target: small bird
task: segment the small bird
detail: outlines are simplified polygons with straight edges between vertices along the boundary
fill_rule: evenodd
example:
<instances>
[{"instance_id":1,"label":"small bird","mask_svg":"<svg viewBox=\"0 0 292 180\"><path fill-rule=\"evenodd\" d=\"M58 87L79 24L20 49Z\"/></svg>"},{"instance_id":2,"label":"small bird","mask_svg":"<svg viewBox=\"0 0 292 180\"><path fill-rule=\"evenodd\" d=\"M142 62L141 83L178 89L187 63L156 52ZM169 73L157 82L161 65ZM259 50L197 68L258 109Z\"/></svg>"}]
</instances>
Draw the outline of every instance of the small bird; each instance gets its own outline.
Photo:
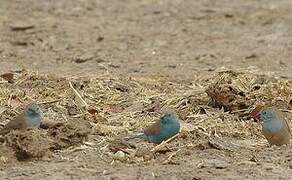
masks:
<instances>
[{"instance_id":1,"label":"small bird","mask_svg":"<svg viewBox=\"0 0 292 180\"><path fill-rule=\"evenodd\" d=\"M39 106L35 103L30 103L32 104L29 104L25 107L23 112L17 116L12 120L5 125L0 131L0 135L4 135L8 133L12 130L19 129L34 128L38 128L40 125L42 118L42 112Z\"/></svg>"},{"instance_id":2,"label":"small bird","mask_svg":"<svg viewBox=\"0 0 292 180\"><path fill-rule=\"evenodd\" d=\"M288 144L290 141L291 135L291 131L289 127L288 123L283 116L281 112L277 109L273 107L262 107L262 111L261 109L256 115L257 118L261 121L263 134L271 145L277 145L279 146L284 144Z\"/></svg>"},{"instance_id":3,"label":"small bird","mask_svg":"<svg viewBox=\"0 0 292 180\"><path fill-rule=\"evenodd\" d=\"M145 128L143 132L131 135L128 138L127 136L127 140L138 138L146 140L149 142L158 144L168 139L177 134L180 130L180 125L176 118L175 114L170 112L168 112L166 113L160 117L160 119L153 124Z\"/></svg>"}]
</instances>

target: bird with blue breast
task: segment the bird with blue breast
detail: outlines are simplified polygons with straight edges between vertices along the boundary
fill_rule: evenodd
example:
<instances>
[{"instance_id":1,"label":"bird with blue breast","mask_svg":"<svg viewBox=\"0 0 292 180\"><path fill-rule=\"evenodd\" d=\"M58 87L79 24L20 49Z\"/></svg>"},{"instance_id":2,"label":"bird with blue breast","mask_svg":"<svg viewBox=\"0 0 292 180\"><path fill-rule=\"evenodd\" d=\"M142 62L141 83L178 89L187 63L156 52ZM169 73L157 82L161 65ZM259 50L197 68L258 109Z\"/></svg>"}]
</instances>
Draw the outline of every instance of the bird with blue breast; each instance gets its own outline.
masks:
<instances>
[{"instance_id":1,"label":"bird with blue breast","mask_svg":"<svg viewBox=\"0 0 292 180\"><path fill-rule=\"evenodd\" d=\"M6 124L0 131L0 135L4 135L8 133L13 130L20 129L34 128L38 128L40 126L42 118L42 112L39 106L35 103L31 103L27 105L26 105L22 113L21 113L13 119Z\"/></svg>"},{"instance_id":2,"label":"bird with blue breast","mask_svg":"<svg viewBox=\"0 0 292 180\"><path fill-rule=\"evenodd\" d=\"M282 113L277 108L273 107L269 107L262 105L258 105L251 113L251 114L254 118L259 119L262 125L262 132L265 137L271 146L272 145L276 145L278 146L291 143L290 142L291 135L291 131L287 121L284 117Z\"/></svg>"},{"instance_id":3,"label":"bird with blue breast","mask_svg":"<svg viewBox=\"0 0 292 180\"><path fill-rule=\"evenodd\" d=\"M161 118L151 125L145 128L143 132L138 133L131 135L125 139L128 139L126 140L136 139L136 138L145 140L151 143L159 144L160 143L176 135L180 130L180 125L174 112L166 112L160 117Z\"/></svg>"}]
</instances>

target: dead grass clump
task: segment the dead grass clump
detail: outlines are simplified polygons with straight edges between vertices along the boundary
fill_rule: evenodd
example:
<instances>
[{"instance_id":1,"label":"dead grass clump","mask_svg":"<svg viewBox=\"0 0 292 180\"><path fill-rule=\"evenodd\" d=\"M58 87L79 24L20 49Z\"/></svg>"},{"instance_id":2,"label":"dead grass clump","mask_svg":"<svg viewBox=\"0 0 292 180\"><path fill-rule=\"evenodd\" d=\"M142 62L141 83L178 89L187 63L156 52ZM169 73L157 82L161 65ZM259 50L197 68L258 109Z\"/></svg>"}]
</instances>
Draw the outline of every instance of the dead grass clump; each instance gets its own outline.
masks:
<instances>
[{"instance_id":1,"label":"dead grass clump","mask_svg":"<svg viewBox=\"0 0 292 180\"><path fill-rule=\"evenodd\" d=\"M64 123L60 123L56 124L48 129L48 136L52 138L54 143L52 147L53 150L57 150L67 148L71 146L75 146L80 145L86 140L91 131L89 130L91 129L89 124L85 120L73 119L69 121Z\"/></svg>"},{"instance_id":2,"label":"dead grass clump","mask_svg":"<svg viewBox=\"0 0 292 180\"><path fill-rule=\"evenodd\" d=\"M7 145L13 149L15 153L15 155L18 160L39 159L40 159L51 154L50 149L52 145L52 141L43 131L36 129L32 130L17 130L13 131L8 134L7 133L6 139Z\"/></svg>"},{"instance_id":3,"label":"dead grass clump","mask_svg":"<svg viewBox=\"0 0 292 180\"><path fill-rule=\"evenodd\" d=\"M128 78L117 77L110 74L101 75L97 77L78 77L58 78L27 71L19 74L14 74L13 81L0 83L0 116L6 122L0 122L3 126L7 121L22 111L23 104L32 101L39 103L43 111L45 119L51 121L43 126L45 132L38 134L39 130L11 136L9 141L11 146L24 157L40 157L52 150L64 149L75 146L83 145L90 133L98 143L93 147L104 153L114 154L113 158L122 159L132 163L138 161L140 156L145 160L156 160L156 154L165 156L161 162L171 162L172 157L179 157L186 151L179 151L185 148L191 150L206 149L210 148L229 149L227 141L219 139L210 139L210 137L222 137L237 141L261 137L260 125L250 121L244 121L249 118L249 110L256 104L260 102L286 110L291 109L292 89L288 82L254 74L230 71L221 72L209 78L197 76L190 79L182 81L168 77L155 76ZM182 125L182 132L173 140L158 147L148 143L144 143L146 151L135 149L141 144L127 145L110 141L113 139L122 137L141 130L158 119L162 112L169 109L176 112ZM34 150L35 145L47 149ZM148 154L154 147L155 153ZM214 102L210 107L210 98Z\"/></svg>"},{"instance_id":4,"label":"dead grass clump","mask_svg":"<svg viewBox=\"0 0 292 180\"><path fill-rule=\"evenodd\" d=\"M6 164L13 163L17 162L17 160L14 153L11 149L12 148L5 146L7 145L1 144L0 147L0 166L2 167Z\"/></svg>"},{"instance_id":5,"label":"dead grass clump","mask_svg":"<svg viewBox=\"0 0 292 180\"><path fill-rule=\"evenodd\" d=\"M224 71L214 76L213 81L206 90L207 94L211 97L213 103L213 107L223 107L227 111L236 112L240 112L248 109L257 103L264 102L265 104L277 106L279 108L289 108L289 102L291 99L292 93L292 89L290 84L286 81L282 80L278 80L274 78L270 78L266 76L245 73L230 71Z\"/></svg>"}]
</instances>

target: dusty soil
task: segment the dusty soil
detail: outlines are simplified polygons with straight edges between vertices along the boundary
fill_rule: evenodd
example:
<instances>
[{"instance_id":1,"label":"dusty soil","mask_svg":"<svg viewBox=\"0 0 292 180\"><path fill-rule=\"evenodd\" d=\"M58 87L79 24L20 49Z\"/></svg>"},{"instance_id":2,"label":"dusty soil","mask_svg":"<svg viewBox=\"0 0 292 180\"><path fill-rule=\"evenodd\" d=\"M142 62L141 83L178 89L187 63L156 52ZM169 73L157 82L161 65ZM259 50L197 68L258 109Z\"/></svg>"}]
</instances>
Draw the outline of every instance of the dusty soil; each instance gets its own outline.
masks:
<instances>
[{"instance_id":1,"label":"dusty soil","mask_svg":"<svg viewBox=\"0 0 292 180\"><path fill-rule=\"evenodd\" d=\"M1 1L0 10L0 74L12 71L16 73L14 85L1 81L1 106L9 109L1 114L1 124L12 118L25 102L35 100L42 104L45 118L64 123L75 118L89 121L93 127L88 129L92 131L86 139L69 145L61 144L62 148L48 148L49 156L31 158L24 161L15 158L13 146L2 145L0 149L0 179L292 179L291 146L270 147L260 132L260 125L244 114L223 112L210 103L210 98L205 91L214 82L208 76L219 77L218 72L229 69L244 72L253 73L253 77L261 76L273 85L259 84L265 88L259 93L253 92L254 82L245 88L247 107L260 100L290 111L284 114L291 120L291 94L282 92L291 92L291 84L285 84L285 80L292 81L292 64L291 55L292 33L292 2L288 0L276 1L269 0L249 1L244 0L230 1L226 0L214 1L147 0L139 1L130 0L116 1L79 0L73 1L61 0L57 1L35 0L20 1L14 0ZM153 148L152 144L141 142L134 143L135 148L131 146L121 148L113 142L117 138L139 130L159 117L160 112L150 111L153 99L158 99L162 105L173 108L180 116L181 121L187 128L165 148L152 154L142 153L142 157L135 155L140 147ZM83 118L84 108L79 106L76 98L68 85L68 81L72 81L87 103L94 107L97 112L97 118L88 113ZM10 93L21 99L20 107L7 106ZM263 96L277 86L280 90L268 97ZM30 71L36 71L54 76L44 76ZM50 133L49 129L40 129L41 133ZM124 153L116 154L115 149L122 149ZM27 68L29 73L20 71Z\"/></svg>"}]
</instances>

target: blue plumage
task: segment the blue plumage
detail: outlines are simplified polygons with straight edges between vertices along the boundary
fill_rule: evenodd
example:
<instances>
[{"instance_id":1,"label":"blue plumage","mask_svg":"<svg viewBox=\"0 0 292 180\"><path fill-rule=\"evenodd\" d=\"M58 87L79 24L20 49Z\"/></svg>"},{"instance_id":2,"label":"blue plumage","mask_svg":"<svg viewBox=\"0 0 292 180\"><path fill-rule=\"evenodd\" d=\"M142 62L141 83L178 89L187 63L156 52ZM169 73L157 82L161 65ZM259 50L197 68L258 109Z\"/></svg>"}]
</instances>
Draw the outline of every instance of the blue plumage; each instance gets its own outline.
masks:
<instances>
[{"instance_id":1,"label":"blue plumage","mask_svg":"<svg viewBox=\"0 0 292 180\"><path fill-rule=\"evenodd\" d=\"M143 132L132 135L131 135L126 139L131 139L138 138L146 140L149 142L154 143L160 143L170 138L178 133L180 129L180 125L176 118L175 114L168 112L161 116L161 118L153 124L145 129Z\"/></svg>"},{"instance_id":2,"label":"blue plumage","mask_svg":"<svg viewBox=\"0 0 292 180\"><path fill-rule=\"evenodd\" d=\"M3 129L0 130L0 135L3 135L8 133L12 130L19 129L34 128L38 128L40 125L42 118L42 112L40 108L37 104L33 103L32 103L30 104L29 104L25 107L23 112L16 117L5 125Z\"/></svg>"},{"instance_id":3,"label":"blue plumage","mask_svg":"<svg viewBox=\"0 0 292 180\"><path fill-rule=\"evenodd\" d=\"M42 114L41 110L37 104L33 103L25 107L24 112L24 117L28 128L35 127L39 127L41 122Z\"/></svg>"},{"instance_id":4,"label":"blue plumage","mask_svg":"<svg viewBox=\"0 0 292 180\"><path fill-rule=\"evenodd\" d=\"M262 123L262 131L264 135L270 144L275 145L289 144L290 140L291 134L289 126L287 122L280 112L276 108L270 107L266 107L268 108L264 108L256 115L258 116Z\"/></svg>"}]
</instances>

